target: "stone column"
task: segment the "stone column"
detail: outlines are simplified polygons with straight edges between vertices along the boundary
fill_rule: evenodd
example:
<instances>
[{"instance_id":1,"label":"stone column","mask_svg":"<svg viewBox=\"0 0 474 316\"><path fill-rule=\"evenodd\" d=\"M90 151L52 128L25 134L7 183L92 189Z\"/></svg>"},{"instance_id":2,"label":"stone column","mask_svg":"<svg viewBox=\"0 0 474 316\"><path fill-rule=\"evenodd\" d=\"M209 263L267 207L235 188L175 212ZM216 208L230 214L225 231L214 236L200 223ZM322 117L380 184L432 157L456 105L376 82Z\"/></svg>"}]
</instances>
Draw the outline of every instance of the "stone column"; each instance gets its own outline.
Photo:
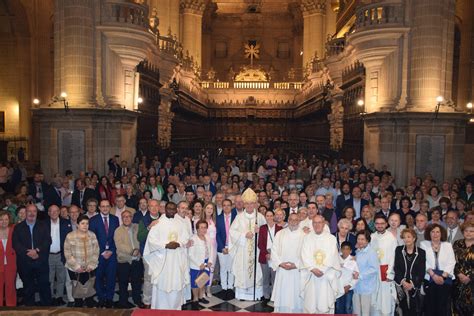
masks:
<instances>
[{"instance_id":1,"label":"stone column","mask_svg":"<svg viewBox=\"0 0 474 316\"><path fill-rule=\"evenodd\" d=\"M158 142L161 148L165 149L169 148L171 143L172 129L172 121L174 117L174 114L171 110L172 101L176 99L176 96L173 90L169 88L162 88L160 91L161 99L159 108L158 129Z\"/></svg>"},{"instance_id":2,"label":"stone column","mask_svg":"<svg viewBox=\"0 0 474 316\"><path fill-rule=\"evenodd\" d=\"M149 3L150 11L150 15L155 8L156 12L159 19L159 27L160 35L165 36L170 33L177 36L179 41L180 31L179 27L180 23L180 2L176 0L150 0Z\"/></svg>"},{"instance_id":3,"label":"stone column","mask_svg":"<svg viewBox=\"0 0 474 316\"><path fill-rule=\"evenodd\" d=\"M189 51L189 55L193 57L198 66L201 67L202 63L202 19L205 6L205 0L181 0L181 10L182 24L181 35L180 37L182 41L184 52Z\"/></svg>"},{"instance_id":4,"label":"stone column","mask_svg":"<svg viewBox=\"0 0 474 316\"><path fill-rule=\"evenodd\" d=\"M455 0L418 0L410 2L412 3L411 11L413 15L412 21L411 38L410 44L411 48L409 89L408 102L408 107L418 111L433 111L436 104L436 96L442 96L447 102L451 100L452 93L451 89L452 85L453 47L455 14L454 16ZM443 106L442 111L448 109Z\"/></svg>"},{"instance_id":5,"label":"stone column","mask_svg":"<svg viewBox=\"0 0 474 316\"><path fill-rule=\"evenodd\" d=\"M474 25L472 19L474 11L474 2L471 0L459 0L456 4L456 15L460 17L461 21L458 26L460 30L461 36L460 58L459 63L458 85L457 96L457 107L461 109L465 109L465 107L468 102L472 102L472 86L471 61L473 49L472 46L473 42L472 38L474 34L473 29Z\"/></svg>"},{"instance_id":6,"label":"stone column","mask_svg":"<svg viewBox=\"0 0 474 316\"><path fill-rule=\"evenodd\" d=\"M82 1L70 0L55 0L54 43L54 92L57 97L63 92L66 92L70 107L89 107L94 101L94 61L93 57L94 53L94 29L95 23L94 0L86 0Z\"/></svg>"},{"instance_id":7,"label":"stone column","mask_svg":"<svg viewBox=\"0 0 474 316\"><path fill-rule=\"evenodd\" d=\"M303 13L304 24L303 29L303 66L304 68L316 53L319 58L324 58L324 49L326 29L326 25L325 21L326 17L326 1L322 0L303 0L301 4L301 9Z\"/></svg>"}]
</instances>

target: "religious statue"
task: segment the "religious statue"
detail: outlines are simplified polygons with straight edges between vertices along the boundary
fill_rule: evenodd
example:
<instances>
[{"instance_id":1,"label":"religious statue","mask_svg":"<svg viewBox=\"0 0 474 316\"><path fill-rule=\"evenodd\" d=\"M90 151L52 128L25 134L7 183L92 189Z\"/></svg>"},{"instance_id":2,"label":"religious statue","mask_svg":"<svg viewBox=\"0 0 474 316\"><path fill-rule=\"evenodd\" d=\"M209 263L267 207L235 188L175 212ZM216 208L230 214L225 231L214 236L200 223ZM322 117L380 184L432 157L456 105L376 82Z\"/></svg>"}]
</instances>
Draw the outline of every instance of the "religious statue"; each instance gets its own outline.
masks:
<instances>
[{"instance_id":1,"label":"religious statue","mask_svg":"<svg viewBox=\"0 0 474 316\"><path fill-rule=\"evenodd\" d=\"M157 10L156 8L153 8L152 11L149 21L150 28L154 34L158 33L159 20Z\"/></svg>"},{"instance_id":2,"label":"religious statue","mask_svg":"<svg viewBox=\"0 0 474 316\"><path fill-rule=\"evenodd\" d=\"M234 67L230 66L227 76L229 82L234 81L234 80L236 73L233 68Z\"/></svg>"},{"instance_id":3,"label":"religious statue","mask_svg":"<svg viewBox=\"0 0 474 316\"><path fill-rule=\"evenodd\" d=\"M213 68L212 66L207 73L207 79L210 81L215 81L216 77L216 72Z\"/></svg>"},{"instance_id":4,"label":"religious statue","mask_svg":"<svg viewBox=\"0 0 474 316\"><path fill-rule=\"evenodd\" d=\"M268 72L268 80L271 81L275 81L276 77L275 79L276 75L275 77L276 72L273 66L274 65L271 65Z\"/></svg>"},{"instance_id":5,"label":"religious statue","mask_svg":"<svg viewBox=\"0 0 474 316\"><path fill-rule=\"evenodd\" d=\"M296 77L296 72L294 68L293 67L289 69L288 74L288 80L290 81L294 81Z\"/></svg>"}]
</instances>

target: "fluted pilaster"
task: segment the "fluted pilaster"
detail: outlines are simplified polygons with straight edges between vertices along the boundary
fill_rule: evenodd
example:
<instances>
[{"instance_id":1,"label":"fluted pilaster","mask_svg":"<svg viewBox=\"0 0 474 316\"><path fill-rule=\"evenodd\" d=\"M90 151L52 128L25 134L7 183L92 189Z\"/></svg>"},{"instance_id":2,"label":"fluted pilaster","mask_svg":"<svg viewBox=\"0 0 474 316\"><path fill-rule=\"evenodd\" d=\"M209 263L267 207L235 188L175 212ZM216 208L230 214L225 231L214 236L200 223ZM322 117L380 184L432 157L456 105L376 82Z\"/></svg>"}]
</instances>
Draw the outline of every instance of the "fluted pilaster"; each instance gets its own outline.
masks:
<instances>
[{"instance_id":1,"label":"fluted pilaster","mask_svg":"<svg viewBox=\"0 0 474 316\"><path fill-rule=\"evenodd\" d=\"M184 50L189 52L189 55L193 57L199 67L201 67L202 61L202 19L204 10L207 2L203 0L181 0L180 4L182 21L181 37Z\"/></svg>"},{"instance_id":2,"label":"fluted pilaster","mask_svg":"<svg viewBox=\"0 0 474 316\"><path fill-rule=\"evenodd\" d=\"M321 58L324 54L324 46L326 30L326 25L325 21L326 13L326 0L303 0L301 3L301 9L303 13L304 26L303 27L303 66L306 66L315 55Z\"/></svg>"}]
</instances>

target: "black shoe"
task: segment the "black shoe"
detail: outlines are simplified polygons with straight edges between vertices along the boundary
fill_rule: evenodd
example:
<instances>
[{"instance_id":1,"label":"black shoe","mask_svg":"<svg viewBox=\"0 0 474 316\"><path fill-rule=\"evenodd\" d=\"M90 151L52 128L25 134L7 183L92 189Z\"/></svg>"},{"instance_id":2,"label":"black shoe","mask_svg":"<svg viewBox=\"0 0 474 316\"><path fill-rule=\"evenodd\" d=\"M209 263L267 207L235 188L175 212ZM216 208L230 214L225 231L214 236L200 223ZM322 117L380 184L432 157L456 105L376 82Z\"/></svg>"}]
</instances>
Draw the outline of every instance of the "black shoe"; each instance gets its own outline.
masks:
<instances>
[{"instance_id":1,"label":"black shoe","mask_svg":"<svg viewBox=\"0 0 474 316\"><path fill-rule=\"evenodd\" d=\"M75 299L74 306L74 307L78 308L82 308L84 305L84 300L82 299Z\"/></svg>"},{"instance_id":2,"label":"black shoe","mask_svg":"<svg viewBox=\"0 0 474 316\"><path fill-rule=\"evenodd\" d=\"M100 308L104 308L105 306L105 301L103 300L99 300L97 304L97 307Z\"/></svg>"},{"instance_id":3,"label":"black shoe","mask_svg":"<svg viewBox=\"0 0 474 316\"><path fill-rule=\"evenodd\" d=\"M209 300L205 299L206 298L202 298L198 300L200 301L198 302L205 304L209 304L210 303Z\"/></svg>"},{"instance_id":4,"label":"black shoe","mask_svg":"<svg viewBox=\"0 0 474 316\"><path fill-rule=\"evenodd\" d=\"M89 308L96 308L97 306L97 302L92 298L94 297L90 297L85 299L85 306Z\"/></svg>"},{"instance_id":5,"label":"black shoe","mask_svg":"<svg viewBox=\"0 0 474 316\"><path fill-rule=\"evenodd\" d=\"M233 290L231 289L230 289L226 290L226 292L225 299L227 300L231 300L235 298L235 294Z\"/></svg>"},{"instance_id":6,"label":"black shoe","mask_svg":"<svg viewBox=\"0 0 474 316\"><path fill-rule=\"evenodd\" d=\"M142 303L144 302L139 301L141 302L134 302L136 306L137 307L141 309L142 309L146 306Z\"/></svg>"},{"instance_id":7,"label":"black shoe","mask_svg":"<svg viewBox=\"0 0 474 316\"><path fill-rule=\"evenodd\" d=\"M113 308L113 301L111 300L106 300L104 306L104 308L109 308L107 309Z\"/></svg>"},{"instance_id":8,"label":"black shoe","mask_svg":"<svg viewBox=\"0 0 474 316\"><path fill-rule=\"evenodd\" d=\"M127 301L128 302L123 303L119 303L117 304L117 308L124 309L131 309L136 307L135 305Z\"/></svg>"},{"instance_id":9,"label":"black shoe","mask_svg":"<svg viewBox=\"0 0 474 316\"><path fill-rule=\"evenodd\" d=\"M65 303L64 300L61 298L56 298L55 301L55 306L61 306L66 305L66 301Z\"/></svg>"},{"instance_id":10,"label":"black shoe","mask_svg":"<svg viewBox=\"0 0 474 316\"><path fill-rule=\"evenodd\" d=\"M67 307L74 307L74 302L68 302L67 305Z\"/></svg>"},{"instance_id":11,"label":"black shoe","mask_svg":"<svg viewBox=\"0 0 474 316\"><path fill-rule=\"evenodd\" d=\"M191 303L191 310L200 310L200 306L199 303L200 302L194 301L192 302Z\"/></svg>"}]
</instances>

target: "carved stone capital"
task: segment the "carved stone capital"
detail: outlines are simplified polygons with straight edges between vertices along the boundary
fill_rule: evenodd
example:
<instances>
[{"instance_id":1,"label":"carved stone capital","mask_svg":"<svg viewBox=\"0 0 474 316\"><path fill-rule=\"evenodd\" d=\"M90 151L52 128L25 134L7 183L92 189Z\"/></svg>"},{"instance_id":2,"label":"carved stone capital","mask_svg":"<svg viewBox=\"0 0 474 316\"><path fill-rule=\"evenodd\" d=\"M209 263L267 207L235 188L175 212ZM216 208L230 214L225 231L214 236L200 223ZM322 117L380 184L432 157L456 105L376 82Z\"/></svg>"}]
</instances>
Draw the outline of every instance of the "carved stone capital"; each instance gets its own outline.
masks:
<instances>
[{"instance_id":1,"label":"carved stone capital","mask_svg":"<svg viewBox=\"0 0 474 316\"><path fill-rule=\"evenodd\" d=\"M301 3L301 11L303 12L303 16L311 15L317 13L321 14L325 14L326 10L326 1L324 0L302 0Z\"/></svg>"},{"instance_id":2,"label":"carved stone capital","mask_svg":"<svg viewBox=\"0 0 474 316\"><path fill-rule=\"evenodd\" d=\"M203 14L206 7L206 5L207 1L203 0L180 0L180 9L182 13L190 13L202 15Z\"/></svg>"}]
</instances>

